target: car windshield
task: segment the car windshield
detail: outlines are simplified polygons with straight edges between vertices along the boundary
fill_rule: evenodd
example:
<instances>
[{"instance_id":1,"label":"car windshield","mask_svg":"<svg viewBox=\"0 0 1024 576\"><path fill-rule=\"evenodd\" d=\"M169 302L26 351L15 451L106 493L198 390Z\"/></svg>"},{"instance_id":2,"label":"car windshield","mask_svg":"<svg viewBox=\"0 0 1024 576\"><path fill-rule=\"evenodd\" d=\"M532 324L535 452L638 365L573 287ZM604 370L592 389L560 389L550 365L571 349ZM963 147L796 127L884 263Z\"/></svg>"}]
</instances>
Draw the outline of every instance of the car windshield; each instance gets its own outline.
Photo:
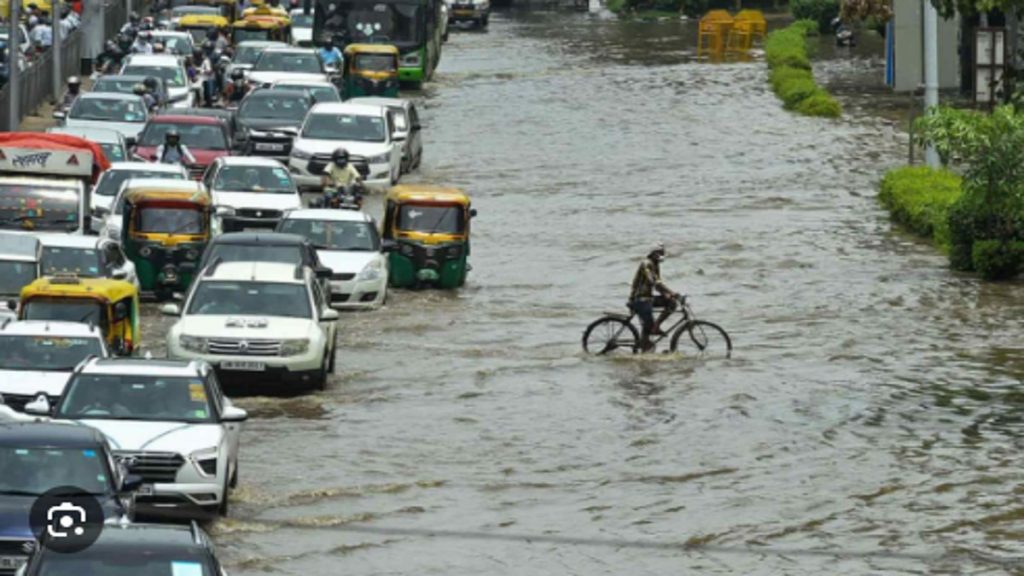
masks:
<instances>
[{"instance_id":1,"label":"car windshield","mask_svg":"<svg viewBox=\"0 0 1024 576\"><path fill-rule=\"evenodd\" d=\"M253 71L275 71L301 73L322 74L321 63L318 56L312 52L294 52L264 51L255 63Z\"/></svg>"},{"instance_id":2,"label":"car windshield","mask_svg":"<svg viewBox=\"0 0 1024 576\"><path fill-rule=\"evenodd\" d=\"M273 37L271 31L267 29L257 28L235 28L232 33L235 41L237 42L248 41L264 41L269 40Z\"/></svg>"},{"instance_id":3,"label":"car windshield","mask_svg":"<svg viewBox=\"0 0 1024 576\"><path fill-rule=\"evenodd\" d=\"M463 207L456 205L445 206L423 205L411 205L407 204L400 207L396 225L401 230L430 233L453 234L461 234L464 230Z\"/></svg>"},{"instance_id":4,"label":"car windshield","mask_svg":"<svg viewBox=\"0 0 1024 576\"><path fill-rule=\"evenodd\" d=\"M103 357L103 350L99 338L54 336L0 335L0 369L10 370L59 371L70 371L88 356Z\"/></svg>"},{"instance_id":5,"label":"car windshield","mask_svg":"<svg viewBox=\"0 0 1024 576\"><path fill-rule=\"evenodd\" d=\"M97 80L93 87L93 92L102 92L128 94L133 94L135 86L143 81L140 79L131 78L126 80L119 76L107 76Z\"/></svg>"},{"instance_id":6,"label":"car windshield","mask_svg":"<svg viewBox=\"0 0 1024 576\"><path fill-rule=\"evenodd\" d=\"M392 3L382 4L348 2L339 2L340 8L336 13L327 15L324 26L335 35L346 35L353 43L362 42L371 43L375 42L398 43L419 43L424 27L420 25L425 4L419 5L415 3Z\"/></svg>"},{"instance_id":7,"label":"car windshield","mask_svg":"<svg viewBox=\"0 0 1024 576\"><path fill-rule=\"evenodd\" d=\"M397 70L397 62L395 57L385 54L358 54L355 59L355 66L356 70L372 71L377 72L392 72Z\"/></svg>"},{"instance_id":8,"label":"car windshield","mask_svg":"<svg viewBox=\"0 0 1024 576\"><path fill-rule=\"evenodd\" d=\"M193 315L233 315L278 316L307 319L312 317L305 284L222 281L213 280L201 282L193 294L187 313Z\"/></svg>"},{"instance_id":9,"label":"car windshield","mask_svg":"<svg viewBox=\"0 0 1024 576\"><path fill-rule=\"evenodd\" d=\"M155 178L181 180L185 179L185 175L178 172L159 172L148 170L140 170L133 169L129 170L106 170L92 193L102 196L116 196L121 187L124 182L130 179L138 179ZM146 166L140 163L141 166Z\"/></svg>"},{"instance_id":10,"label":"car windshield","mask_svg":"<svg viewBox=\"0 0 1024 576\"><path fill-rule=\"evenodd\" d=\"M145 108L141 99L100 98L78 98L73 105L69 115L69 119L84 120L91 120L117 122L144 122L146 118Z\"/></svg>"},{"instance_id":11,"label":"car windshield","mask_svg":"<svg viewBox=\"0 0 1024 576\"><path fill-rule=\"evenodd\" d=\"M237 47L234 62L237 64L241 64L250 65L255 63L266 48L266 46L256 45L241 45Z\"/></svg>"},{"instance_id":12,"label":"car windshield","mask_svg":"<svg viewBox=\"0 0 1024 576\"><path fill-rule=\"evenodd\" d=\"M294 121L296 124L304 118L310 107L309 101L305 98L293 96L281 96L271 91L260 94L255 94L245 99L238 112L240 119L278 119Z\"/></svg>"},{"instance_id":13,"label":"car windshield","mask_svg":"<svg viewBox=\"0 0 1024 576\"><path fill-rule=\"evenodd\" d=\"M383 118L378 116L343 114L314 114L307 119L302 135L304 138L328 140L375 142L385 142L385 126Z\"/></svg>"},{"instance_id":14,"label":"car windshield","mask_svg":"<svg viewBox=\"0 0 1024 576\"><path fill-rule=\"evenodd\" d=\"M32 262L10 261L0 261L0 295L5 295L7 296L20 294L21 289L37 278L37 272L36 263Z\"/></svg>"},{"instance_id":15,"label":"car windshield","mask_svg":"<svg viewBox=\"0 0 1024 576\"><path fill-rule=\"evenodd\" d=\"M275 262L298 265L303 262L301 247L296 245L281 246L268 245L259 243L250 245L240 244L219 243L211 246L209 257L204 261L211 261L218 259L223 262L255 261L262 262Z\"/></svg>"},{"instance_id":16,"label":"car windshield","mask_svg":"<svg viewBox=\"0 0 1024 576\"><path fill-rule=\"evenodd\" d=\"M72 232L78 229L80 193L76 188L53 185L10 183L0 185L0 228L23 230Z\"/></svg>"},{"instance_id":17,"label":"car windshield","mask_svg":"<svg viewBox=\"0 0 1024 576\"><path fill-rule=\"evenodd\" d=\"M187 37L183 36L161 36L154 38L154 42L160 42L164 44L167 52L179 55L191 55L193 48L193 44L191 41L191 36Z\"/></svg>"},{"instance_id":18,"label":"car windshield","mask_svg":"<svg viewBox=\"0 0 1024 576\"><path fill-rule=\"evenodd\" d=\"M183 68L176 66L159 66L129 65L123 70L123 74L128 75L153 76L163 79L168 86L177 87L181 87L185 86L185 78Z\"/></svg>"},{"instance_id":19,"label":"car windshield","mask_svg":"<svg viewBox=\"0 0 1024 576\"><path fill-rule=\"evenodd\" d=\"M123 419L161 421L209 422L214 418L203 380L196 377L106 374L77 374L68 383L56 413L59 418L78 419Z\"/></svg>"},{"instance_id":20,"label":"car windshield","mask_svg":"<svg viewBox=\"0 0 1024 576\"><path fill-rule=\"evenodd\" d=\"M313 25L313 17L312 13L308 15L305 14L301 11L291 12L290 17L291 23L293 28L311 28Z\"/></svg>"},{"instance_id":21,"label":"car windshield","mask_svg":"<svg viewBox=\"0 0 1024 576\"><path fill-rule=\"evenodd\" d=\"M296 194L296 189L286 169L278 166L225 166L218 172L212 190L223 191L264 192L283 194Z\"/></svg>"},{"instance_id":22,"label":"car windshield","mask_svg":"<svg viewBox=\"0 0 1024 576\"><path fill-rule=\"evenodd\" d=\"M189 234L201 234L207 229L203 210L191 207L179 207L145 206L135 211L135 231L142 233Z\"/></svg>"},{"instance_id":23,"label":"car windshield","mask_svg":"<svg viewBox=\"0 0 1024 576\"><path fill-rule=\"evenodd\" d=\"M156 122L148 124L139 138L139 145L146 147L155 147L164 143L166 133L173 129L178 131L181 143L191 149L227 150L228 146L225 135L220 125L214 124L200 124L160 122Z\"/></svg>"},{"instance_id":24,"label":"car windshield","mask_svg":"<svg viewBox=\"0 0 1024 576\"><path fill-rule=\"evenodd\" d=\"M54 447L40 448L34 447L2 446L0 450L0 470L5 471L0 476L0 494L38 496L53 488L70 485L95 495L105 495L112 492L112 481L103 452L93 448L58 448ZM82 572L75 572L80 576Z\"/></svg>"},{"instance_id":25,"label":"car windshield","mask_svg":"<svg viewBox=\"0 0 1024 576\"><path fill-rule=\"evenodd\" d=\"M102 263L100 251L93 248L83 248L44 246L42 252L41 267L43 275L49 276L57 274L70 273L83 277L101 277Z\"/></svg>"},{"instance_id":26,"label":"car windshield","mask_svg":"<svg viewBox=\"0 0 1024 576\"><path fill-rule=\"evenodd\" d=\"M324 221L300 219L287 219L281 222L279 231L304 236L315 246L319 249L350 251L377 251L381 248L376 228L369 222Z\"/></svg>"},{"instance_id":27,"label":"car windshield","mask_svg":"<svg viewBox=\"0 0 1024 576\"><path fill-rule=\"evenodd\" d=\"M114 554L108 549L88 549L72 554L44 553L37 576L79 576L92 575L115 576L214 576L214 572L208 565L208 561L197 552L183 550L176 555L170 552L157 552L148 548L137 548L125 547Z\"/></svg>"},{"instance_id":28,"label":"car windshield","mask_svg":"<svg viewBox=\"0 0 1024 576\"><path fill-rule=\"evenodd\" d=\"M98 302L89 298L60 299L42 297L44 298L34 298L23 304L22 317L27 320L55 320L68 321L103 326L105 322L104 307Z\"/></svg>"},{"instance_id":29,"label":"car windshield","mask_svg":"<svg viewBox=\"0 0 1024 576\"><path fill-rule=\"evenodd\" d=\"M99 143L107 160L111 162L116 162L127 161L127 156L124 147L117 143Z\"/></svg>"}]
</instances>

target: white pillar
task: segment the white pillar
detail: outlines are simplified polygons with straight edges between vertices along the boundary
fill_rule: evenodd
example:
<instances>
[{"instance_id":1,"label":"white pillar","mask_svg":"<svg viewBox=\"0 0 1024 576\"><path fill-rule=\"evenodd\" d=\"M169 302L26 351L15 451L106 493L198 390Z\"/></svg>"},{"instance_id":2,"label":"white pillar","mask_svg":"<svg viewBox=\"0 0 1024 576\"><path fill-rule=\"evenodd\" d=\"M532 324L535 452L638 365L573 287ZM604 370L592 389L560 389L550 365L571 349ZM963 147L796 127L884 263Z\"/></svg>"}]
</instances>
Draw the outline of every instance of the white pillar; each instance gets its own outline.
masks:
<instances>
[{"instance_id":1,"label":"white pillar","mask_svg":"<svg viewBox=\"0 0 1024 576\"><path fill-rule=\"evenodd\" d=\"M54 0L51 7L52 49L53 67L52 65L53 83L53 97L54 101L59 103L62 95L63 78L62 77L62 45L63 41L61 13L62 7L60 0Z\"/></svg>"},{"instance_id":2,"label":"white pillar","mask_svg":"<svg viewBox=\"0 0 1024 576\"><path fill-rule=\"evenodd\" d=\"M938 41L938 17L937 12L930 0L922 0L924 5L924 72L925 94L925 114L930 114L939 103L939 96L938 92L939 80ZM940 159L933 146L927 146L925 158L928 166L935 168L940 166Z\"/></svg>"}]
</instances>

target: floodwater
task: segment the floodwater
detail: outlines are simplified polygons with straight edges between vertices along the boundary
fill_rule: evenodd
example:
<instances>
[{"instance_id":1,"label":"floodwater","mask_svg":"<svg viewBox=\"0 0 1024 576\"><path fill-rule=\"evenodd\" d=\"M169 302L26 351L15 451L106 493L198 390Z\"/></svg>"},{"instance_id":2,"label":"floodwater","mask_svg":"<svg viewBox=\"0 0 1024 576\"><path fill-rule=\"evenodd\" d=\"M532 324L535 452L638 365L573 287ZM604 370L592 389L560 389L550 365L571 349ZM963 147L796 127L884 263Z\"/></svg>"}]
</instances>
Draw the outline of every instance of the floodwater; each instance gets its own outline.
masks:
<instances>
[{"instance_id":1,"label":"floodwater","mask_svg":"<svg viewBox=\"0 0 1024 576\"><path fill-rule=\"evenodd\" d=\"M230 518L209 525L230 574L276 574L936 574L1001 573L1023 570L1024 480L1021 471L1021 284L987 284L949 272L942 254L893 228L874 198L880 173L905 158L906 137L893 121L872 116L869 97L843 96L854 112L837 121L803 118L784 112L767 86L763 62L710 65L694 61L692 22L625 23L585 14L494 15L489 33L453 32L436 80L424 90L425 181L464 186L476 205L470 282L459 292L396 292L382 312L342 315L338 374L325 392L296 398L249 398L239 401L253 414L244 431L239 489L232 498ZM614 360L583 357L579 340L584 327L605 310L622 310L635 264L652 241L664 240L671 255L663 268L669 284L688 294L698 315L727 327L737 348L732 359L704 361L664 354ZM846 68L870 72L877 62L835 54L817 70L825 79ZM147 328L155 345L168 321L162 319Z\"/></svg>"}]
</instances>

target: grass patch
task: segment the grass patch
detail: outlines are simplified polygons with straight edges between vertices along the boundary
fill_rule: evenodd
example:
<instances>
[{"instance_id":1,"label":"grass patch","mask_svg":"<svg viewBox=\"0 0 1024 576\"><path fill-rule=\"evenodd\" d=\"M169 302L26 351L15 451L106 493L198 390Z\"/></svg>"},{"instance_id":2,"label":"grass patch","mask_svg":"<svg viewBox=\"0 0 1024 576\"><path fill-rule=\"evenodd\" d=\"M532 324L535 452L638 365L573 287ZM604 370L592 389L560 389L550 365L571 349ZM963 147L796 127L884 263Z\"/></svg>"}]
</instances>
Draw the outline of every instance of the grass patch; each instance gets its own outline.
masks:
<instances>
[{"instance_id":1,"label":"grass patch","mask_svg":"<svg viewBox=\"0 0 1024 576\"><path fill-rule=\"evenodd\" d=\"M817 85L811 72L811 63L808 55L807 36L817 33L818 25L812 20L800 20L791 25L768 35L765 44L766 60L770 69L770 81L773 89L783 102L785 108L810 116L835 118L840 116L842 112L840 104L826 91Z\"/></svg>"},{"instance_id":2,"label":"grass patch","mask_svg":"<svg viewBox=\"0 0 1024 576\"><path fill-rule=\"evenodd\" d=\"M886 173L881 182L879 200L890 212L893 219L916 234L930 238L944 251L948 251L950 245L949 228L949 215L951 207L961 196L961 178L950 171L925 167L910 166L893 169Z\"/></svg>"}]
</instances>

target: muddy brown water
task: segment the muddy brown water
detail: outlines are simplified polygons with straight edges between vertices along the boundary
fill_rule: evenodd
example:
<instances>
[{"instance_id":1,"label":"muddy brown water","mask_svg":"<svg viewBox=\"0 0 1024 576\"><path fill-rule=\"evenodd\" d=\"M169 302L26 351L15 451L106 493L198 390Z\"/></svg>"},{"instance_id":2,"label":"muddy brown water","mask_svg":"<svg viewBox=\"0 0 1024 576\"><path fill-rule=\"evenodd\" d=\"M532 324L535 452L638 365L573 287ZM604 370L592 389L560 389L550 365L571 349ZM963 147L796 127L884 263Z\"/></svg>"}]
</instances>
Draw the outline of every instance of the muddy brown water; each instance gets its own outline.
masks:
<instances>
[{"instance_id":1,"label":"muddy brown water","mask_svg":"<svg viewBox=\"0 0 1024 576\"><path fill-rule=\"evenodd\" d=\"M289 399L256 397L239 400L253 415L244 432L240 482L229 518L209 525L231 574L739 574L996 573L1017 570L1024 525L1020 463L1021 285L984 283L949 272L943 255L894 229L874 198L880 172L905 158L906 137L894 124L871 113L871 94L843 93L852 113L837 121L802 118L783 111L767 86L763 62L716 65L693 62L693 23L624 23L586 14L495 15L489 33L452 33L440 72L424 93L425 181L452 184L470 190L476 204L470 282L460 292L395 292L384 311L342 315L338 373L326 392ZM734 359L703 362L663 354L612 361L580 354L580 332L601 311L621 308L637 259L656 238L668 244L667 280L690 296L698 315L725 325L738 347ZM825 52L817 74L840 82L846 69L879 75L878 61ZM155 350L167 320L145 327Z\"/></svg>"}]
</instances>

